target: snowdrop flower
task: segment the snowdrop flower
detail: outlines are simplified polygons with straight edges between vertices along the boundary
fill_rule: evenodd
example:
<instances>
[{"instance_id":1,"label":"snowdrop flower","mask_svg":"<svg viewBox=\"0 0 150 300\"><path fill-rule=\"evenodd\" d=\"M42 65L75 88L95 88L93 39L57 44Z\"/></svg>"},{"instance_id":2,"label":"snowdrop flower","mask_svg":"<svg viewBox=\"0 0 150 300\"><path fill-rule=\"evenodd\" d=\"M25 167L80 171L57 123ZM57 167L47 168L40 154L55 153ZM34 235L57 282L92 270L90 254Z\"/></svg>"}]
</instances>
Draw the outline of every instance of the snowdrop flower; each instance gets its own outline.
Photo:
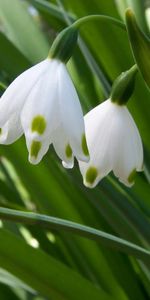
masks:
<instances>
[{"instance_id":1,"label":"snowdrop flower","mask_svg":"<svg viewBox=\"0 0 150 300\"><path fill-rule=\"evenodd\" d=\"M106 176L111 170L120 181L130 188L134 183L134 179L136 171L142 171L143 161L143 149L141 139L136 125L125 104L131 93L126 89L128 96L123 93L119 85L119 94L118 91L118 81L111 97L111 98L96 107L86 114L85 119L85 124L88 148L90 155L90 161L86 163L80 161L79 165L83 178L85 186L92 188L96 186L101 179ZM122 102L115 101L119 98L120 92L122 97ZM135 71L134 67L131 72ZM127 86L129 88L128 83Z\"/></svg>"},{"instance_id":2,"label":"snowdrop flower","mask_svg":"<svg viewBox=\"0 0 150 300\"><path fill-rule=\"evenodd\" d=\"M78 159L85 161L89 161L88 152L85 135L84 121L81 107L78 96L67 70L65 64L56 53L53 48L53 55L27 70L17 77L6 90L0 100L0 144L9 144L15 142L24 132L29 153L29 161L34 164L39 163L44 155L48 150L50 144L53 144L56 152L62 161L65 167L73 167L74 160L74 156ZM58 42L55 47L58 52ZM65 57L64 53L62 48L63 59Z\"/></svg>"}]
</instances>

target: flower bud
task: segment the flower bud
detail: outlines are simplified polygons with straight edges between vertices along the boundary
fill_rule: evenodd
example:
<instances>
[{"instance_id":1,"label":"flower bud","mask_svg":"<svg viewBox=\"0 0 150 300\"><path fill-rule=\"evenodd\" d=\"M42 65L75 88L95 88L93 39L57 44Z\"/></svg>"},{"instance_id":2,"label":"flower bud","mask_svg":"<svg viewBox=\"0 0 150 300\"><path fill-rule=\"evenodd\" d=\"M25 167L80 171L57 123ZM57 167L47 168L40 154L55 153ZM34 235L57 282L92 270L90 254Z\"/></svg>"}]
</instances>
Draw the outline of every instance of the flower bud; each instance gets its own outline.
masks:
<instances>
[{"instance_id":1,"label":"flower bud","mask_svg":"<svg viewBox=\"0 0 150 300\"><path fill-rule=\"evenodd\" d=\"M52 45L49 53L49 57L58 59L65 63L69 60L72 55L74 49L77 43L78 33L78 29L72 26L65 28L64 30L60 32L54 41Z\"/></svg>"},{"instance_id":2,"label":"flower bud","mask_svg":"<svg viewBox=\"0 0 150 300\"><path fill-rule=\"evenodd\" d=\"M135 82L135 76L137 72L137 67L135 64L133 67L128 70L124 72L119 76L117 78L114 82L112 87L111 96L110 94L111 101L116 103L120 105L125 105L131 96L134 90Z\"/></svg>"}]
</instances>

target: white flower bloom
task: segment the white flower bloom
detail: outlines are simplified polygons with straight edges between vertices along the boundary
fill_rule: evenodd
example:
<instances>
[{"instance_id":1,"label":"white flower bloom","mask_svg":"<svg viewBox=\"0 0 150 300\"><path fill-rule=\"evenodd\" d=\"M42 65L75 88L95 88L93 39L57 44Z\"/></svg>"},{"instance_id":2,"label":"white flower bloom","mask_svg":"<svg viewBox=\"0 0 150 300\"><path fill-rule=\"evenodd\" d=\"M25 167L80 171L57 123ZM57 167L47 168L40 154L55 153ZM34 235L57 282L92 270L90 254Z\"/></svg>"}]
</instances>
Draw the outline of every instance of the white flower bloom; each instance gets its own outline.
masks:
<instances>
[{"instance_id":1,"label":"white flower bloom","mask_svg":"<svg viewBox=\"0 0 150 300\"><path fill-rule=\"evenodd\" d=\"M34 164L38 164L48 149L50 144L52 143L58 155L63 162L64 167L73 167L74 155L78 159L85 161L89 161L88 152L86 144L84 122L81 106L76 91L65 66L60 60L48 58L26 71L16 78L4 93L0 100L0 144L8 144L12 143L20 137L24 133L26 138L26 142L29 153L29 161Z\"/></svg>"},{"instance_id":2,"label":"white flower bloom","mask_svg":"<svg viewBox=\"0 0 150 300\"><path fill-rule=\"evenodd\" d=\"M129 187L134 184L134 176L136 171L142 171L143 161L143 149L141 139L138 130L134 121L126 106L115 104L109 99L90 111L85 117L85 125L87 141L90 157L90 161L86 163L79 161L79 166L84 179L84 184L88 187L95 187L102 178L106 176L112 169L116 177L124 184Z\"/></svg>"}]
</instances>

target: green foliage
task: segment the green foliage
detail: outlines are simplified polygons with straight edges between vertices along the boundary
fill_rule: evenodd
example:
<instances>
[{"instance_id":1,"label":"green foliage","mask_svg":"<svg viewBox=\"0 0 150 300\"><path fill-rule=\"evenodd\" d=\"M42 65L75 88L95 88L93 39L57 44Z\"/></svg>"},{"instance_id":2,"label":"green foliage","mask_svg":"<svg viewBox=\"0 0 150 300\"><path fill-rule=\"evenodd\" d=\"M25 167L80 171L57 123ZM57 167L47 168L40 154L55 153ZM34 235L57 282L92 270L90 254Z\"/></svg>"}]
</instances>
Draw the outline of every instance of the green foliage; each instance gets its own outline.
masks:
<instances>
[{"instance_id":1,"label":"green foliage","mask_svg":"<svg viewBox=\"0 0 150 300\"><path fill-rule=\"evenodd\" d=\"M149 133L150 127L149 92L141 75L138 74L135 86L135 90L129 102L128 106L137 124L143 140L145 152L144 172L137 175L135 186L130 189L126 188L111 175L106 178L93 190L88 189L83 186L82 179L77 166L72 170L65 170L51 147L49 151L40 164L35 166L29 164L24 138L9 146L0 145L0 211L0 273L0 299L29 300L48 299L52 300L85 299L124 300L145 300L150 298L150 205L149 197L150 193L150 150ZM0 41L0 93L18 75L24 70L46 57L54 37L57 33L78 18L91 14L102 14L121 20L120 16L124 17L129 1L100 0L86 1L75 0L53 1L39 0L23 1L17 0L9 1L0 0L0 22L1 26ZM124 29L109 22L97 20L86 23L82 28L77 48L68 64L68 68L79 95L84 113L109 96L111 87L115 78L128 69L135 63L133 58L127 33ZM144 8L140 1L129 0L136 14L137 20L144 32L148 34L145 17ZM29 8L31 4L38 10L31 16Z\"/></svg>"}]
</instances>

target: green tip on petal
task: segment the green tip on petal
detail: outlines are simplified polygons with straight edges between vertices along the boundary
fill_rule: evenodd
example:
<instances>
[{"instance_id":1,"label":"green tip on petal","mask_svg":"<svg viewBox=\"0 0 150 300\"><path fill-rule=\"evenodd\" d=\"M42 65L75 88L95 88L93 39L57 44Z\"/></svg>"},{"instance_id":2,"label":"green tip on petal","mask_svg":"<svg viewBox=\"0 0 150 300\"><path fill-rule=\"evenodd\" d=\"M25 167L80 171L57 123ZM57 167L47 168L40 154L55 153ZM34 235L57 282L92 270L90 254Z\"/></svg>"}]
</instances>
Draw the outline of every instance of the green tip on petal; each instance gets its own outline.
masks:
<instances>
[{"instance_id":1,"label":"green tip on petal","mask_svg":"<svg viewBox=\"0 0 150 300\"><path fill-rule=\"evenodd\" d=\"M98 171L94 166L93 168L92 166L88 168L86 172L85 178L87 183L91 184L92 185L93 184L95 180L98 175Z\"/></svg>"},{"instance_id":2,"label":"green tip on petal","mask_svg":"<svg viewBox=\"0 0 150 300\"><path fill-rule=\"evenodd\" d=\"M72 150L69 144L66 146L65 153L67 158L71 158L72 156Z\"/></svg>"},{"instance_id":3,"label":"green tip on petal","mask_svg":"<svg viewBox=\"0 0 150 300\"><path fill-rule=\"evenodd\" d=\"M30 153L31 157L37 158L39 152L41 148L41 144L42 146L41 142L37 141L33 141L31 145Z\"/></svg>"},{"instance_id":4,"label":"green tip on petal","mask_svg":"<svg viewBox=\"0 0 150 300\"><path fill-rule=\"evenodd\" d=\"M126 22L127 30L132 50L134 58L143 77L148 87L150 88L150 39L140 28L136 20L135 13L131 10L133 9L128 8L126 11Z\"/></svg>"},{"instance_id":5,"label":"green tip on petal","mask_svg":"<svg viewBox=\"0 0 150 300\"><path fill-rule=\"evenodd\" d=\"M136 175L136 169L133 169L133 170L128 177L128 181L130 184L134 183Z\"/></svg>"},{"instance_id":6,"label":"green tip on petal","mask_svg":"<svg viewBox=\"0 0 150 300\"><path fill-rule=\"evenodd\" d=\"M41 115L37 115L32 121L31 128L32 132L36 132L35 131L39 133L41 135L43 134L46 128L46 122L45 118Z\"/></svg>"},{"instance_id":7,"label":"green tip on petal","mask_svg":"<svg viewBox=\"0 0 150 300\"><path fill-rule=\"evenodd\" d=\"M88 150L86 138L84 133L83 135L82 137L82 141L81 144L83 152L85 156L89 156L89 151Z\"/></svg>"},{"instance_id":8,"label":"green tip on petal","mask_svg":"<svg viewBox=\"0 0 150 300\"><path fill-rule=\"evenodd\" d=\"M0 136L2 133L2 128L0 128Z\"/></svg>"}]
</instances>

